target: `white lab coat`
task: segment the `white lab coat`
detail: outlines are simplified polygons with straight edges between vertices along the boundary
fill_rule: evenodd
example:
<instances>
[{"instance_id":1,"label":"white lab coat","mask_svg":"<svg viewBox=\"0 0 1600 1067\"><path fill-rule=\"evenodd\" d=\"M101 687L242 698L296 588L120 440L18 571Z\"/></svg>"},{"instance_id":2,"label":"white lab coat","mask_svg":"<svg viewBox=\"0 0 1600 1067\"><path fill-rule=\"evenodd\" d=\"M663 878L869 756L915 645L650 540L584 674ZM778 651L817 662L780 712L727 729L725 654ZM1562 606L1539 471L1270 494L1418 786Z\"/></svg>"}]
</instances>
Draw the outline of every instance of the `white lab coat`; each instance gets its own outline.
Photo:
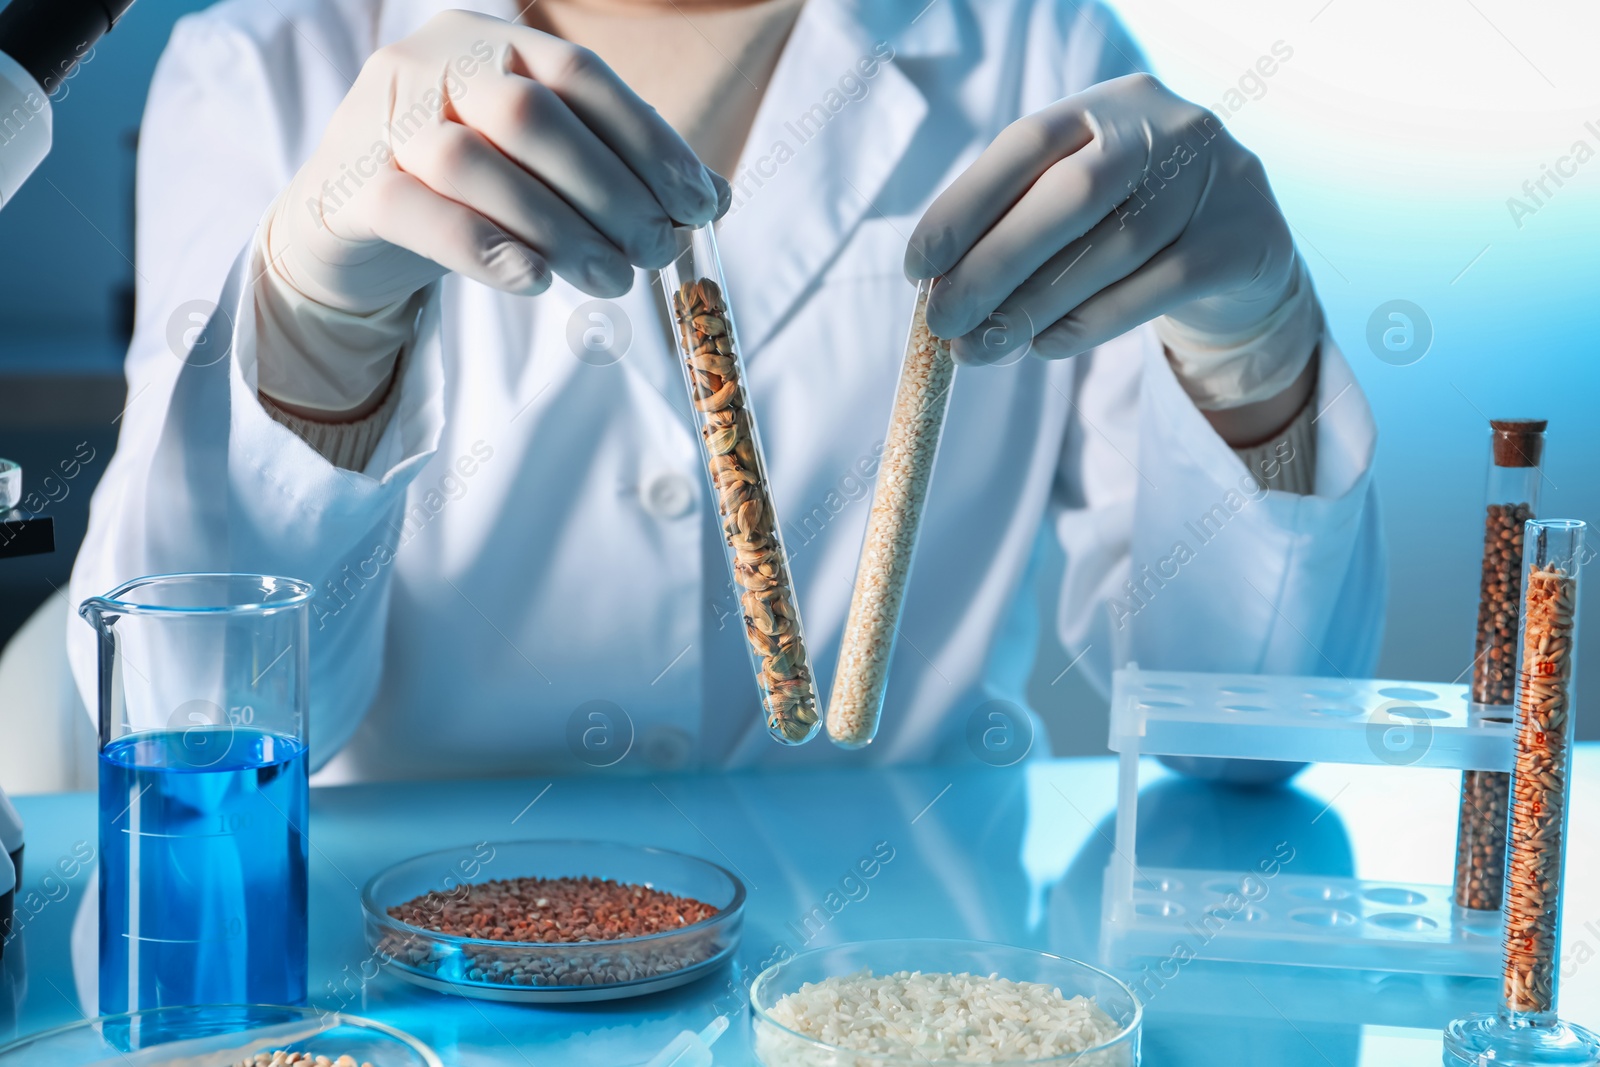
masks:
<instances>
[{"instance_id":1,"label":"white lab coat","mask_svg":"<svg viewBox=\"0 0 1600 1067\"><path fill-rule=\"evenodd\" d=\"M633 335L623 360L607 367L576 359L569 335L585 297L561 282L530 300L450 276L438 288L404 366L398 411L365 472L337 470L261 409L255 395L255 340L240 255L267 205L303 162L366 55L418 28L442 0L229 0L179 23L150 90L138 169L138 321L127 364L130 400L72 580L76 599L145 573L190 570L256 571L306 577L321 590L312 631L312 758L345 779L583 769L570 743L578 709L622 709L632 727L634 769L925 760L960 749L969 718L988 700L1022 703L1035 640L1034 576L1045 536L1065 550L1059 634L1099 685L1125 659L1168 668L1360 673L1374 666L1383 616L1385 565L1370 474L1375 432L1367 404L1331 340L1322 344L1315 496L1256 495L1244 466L1186 398L1147 326L1075 360L960 370L931 493L878 742L849 754L821 739L797 751L772 743L763 727L711 521L704 473L650 276L614 305ZM1067 0L808 0L771 80L734 179L740 200L719 229L724 267L822 693L829 687L868 509L873 453L884 434L914 291L900 273L906 238L929 201L1011 120L1140 63L1138 51L1104 7ZM91 634L75 621L70 648L79 685L93 695ZM864 79L857 64L888 46L895 57ZM478 8L509 17L515 0L479 0ZM193 352L207 300L222 303ZM1222 530L1203 540L1194 524L1208 514Z\"/></svg>"}]
</instances>

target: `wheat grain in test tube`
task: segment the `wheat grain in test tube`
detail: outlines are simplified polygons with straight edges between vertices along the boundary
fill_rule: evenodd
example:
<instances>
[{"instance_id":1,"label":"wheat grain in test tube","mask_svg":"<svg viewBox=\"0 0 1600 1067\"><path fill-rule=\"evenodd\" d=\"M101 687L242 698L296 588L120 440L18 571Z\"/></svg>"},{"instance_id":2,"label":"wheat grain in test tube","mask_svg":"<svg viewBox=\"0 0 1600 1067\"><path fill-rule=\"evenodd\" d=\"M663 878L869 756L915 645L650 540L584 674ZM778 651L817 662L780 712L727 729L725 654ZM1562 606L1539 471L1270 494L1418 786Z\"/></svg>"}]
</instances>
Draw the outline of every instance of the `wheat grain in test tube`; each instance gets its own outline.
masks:
<instances>
[{"instance_id":1,"label":"wheat grain in test tube","mask_svg":"<svg viewBox=\"0 0 1600 1067\"><path fill-rule=\"evenodd\" d=\"M662 291L674 323L680 364L693 418L699 433L711 497L718 514L728 568L728 615L742 622L766 726L773 739L789 745L807 742L820 728L820 706L801 624L797 595L761 444L711 226L675 230L681 254L661 272Z\"/></svg>"},{"instance_id":2,"label":"wheat grain in test tube","mask_svg":"<svg viewBox=\"0 0 1600 1067\"><path fill-rule=\"evenodd\" d=\"M931 282L920 282L913 317L873 497L826 719L830 739L841 746L855 748L869 743L877 732L921 520L947 411L954 369L948 342L931 334L924 316Z\"/></svg>"},{"instance_id":3,"label":"wheat grain in test tube","mask_svg":"<svg viewBox=\"0 0 1600 1067\"><path fill-rule=\"evenodd\" d=\"M1574 673L1577 644L1578 563L1583 557L1584 524L1572 520L1534 520L1526 523L1518 669L1515 745L1503 893L1504 935L1504 1005L1510 1012L1540 1015L1556 1010L1561 957L1561 900L1568 827L1575 711Z\"/></svg>"}]
</instances>

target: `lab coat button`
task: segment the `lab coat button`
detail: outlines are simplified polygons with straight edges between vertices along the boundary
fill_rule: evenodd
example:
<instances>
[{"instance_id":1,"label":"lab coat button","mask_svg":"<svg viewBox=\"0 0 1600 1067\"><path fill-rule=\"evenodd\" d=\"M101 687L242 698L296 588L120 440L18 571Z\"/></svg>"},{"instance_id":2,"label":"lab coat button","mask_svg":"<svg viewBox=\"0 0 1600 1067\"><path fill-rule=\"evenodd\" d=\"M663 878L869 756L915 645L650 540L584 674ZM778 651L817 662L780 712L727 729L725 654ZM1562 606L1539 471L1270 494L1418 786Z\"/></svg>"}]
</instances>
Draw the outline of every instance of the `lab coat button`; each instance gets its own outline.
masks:
<instances>
[{"instance_id":1,"label":"lab coat button","mask_svg":"<svg viewBox=\"0 0 1600 1067\"><path fill-rule=\"evenodd\" d=\"M659 725L646 730L639 742L639 750L645 761L655 769L669 771L682 769L688 764L693 743L687 732L675 726Z\"/></svg>"},{"instance_id":2,"label":"lab coat button","mask_svg":"<svg viewBox=\"0 0 1600 1067\"><path fill-rule=\"evenodd\" d=\"M694 488L683 475L675 473L663 473L655 476L648 481L641 490L642 503L646 511L655 517L663 519L679 518L688 513L694 504Z\"/></svg>"}]
</instances>

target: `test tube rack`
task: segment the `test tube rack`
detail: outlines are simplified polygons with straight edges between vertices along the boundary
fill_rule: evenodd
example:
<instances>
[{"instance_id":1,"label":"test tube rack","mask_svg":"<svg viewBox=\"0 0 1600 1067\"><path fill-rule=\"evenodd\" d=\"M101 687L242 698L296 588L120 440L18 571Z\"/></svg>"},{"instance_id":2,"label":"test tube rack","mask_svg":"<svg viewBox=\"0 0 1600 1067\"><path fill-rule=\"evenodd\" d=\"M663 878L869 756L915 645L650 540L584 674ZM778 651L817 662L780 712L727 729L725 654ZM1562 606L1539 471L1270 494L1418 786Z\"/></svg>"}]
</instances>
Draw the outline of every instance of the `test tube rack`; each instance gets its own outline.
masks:
<instances>
[{"instance_id":1,"label":"test tube rack","mask_svg":"<svg viewBox=\"0 0 1600 1067\"><path fill-rule=\"evenodd\" d=\"M1247 891L1261 872L1153 868L1137 862L1137 814L1141 757L1162 755L1304 762L1395 765L1397 774L1409 767L1510 771L1513 763L1513 728L1509 723L1485 721L1473 710L1466 685L1381 680L1140 670L1134 663L1114 675L1109 746L1119 757L1116 846L1106 872L1101 927L1101 955L1118 966L1138 956L1170 957L1180 943L1193 958L1264 964L1303 965L1466 976L1494 976L1500 972L1500 912L1471 912L1453 905L1451 886L1277 873L1262 897ZM1396 761L1384 746L1388 732L1428 729L1430 742Z\"/></svg>"}]
</instances>

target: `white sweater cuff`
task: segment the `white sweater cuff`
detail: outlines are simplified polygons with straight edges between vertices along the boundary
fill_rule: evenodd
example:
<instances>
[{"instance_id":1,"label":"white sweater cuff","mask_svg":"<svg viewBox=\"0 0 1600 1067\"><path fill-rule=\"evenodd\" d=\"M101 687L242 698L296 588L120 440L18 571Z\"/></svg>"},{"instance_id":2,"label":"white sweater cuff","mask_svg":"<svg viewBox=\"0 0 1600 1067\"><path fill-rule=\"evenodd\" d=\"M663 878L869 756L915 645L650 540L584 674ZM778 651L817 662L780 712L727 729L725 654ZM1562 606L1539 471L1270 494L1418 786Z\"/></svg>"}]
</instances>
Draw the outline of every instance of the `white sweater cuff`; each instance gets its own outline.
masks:
<instances>
[{"instance_id":1,"label":"white sweater cuff","mask_svg":"<svg viewBox=\"0 0 1600 1067\"><path fill-rule=\"evenodd\" d=\"M1233 449L1261 488L1308 496L1315 492L1315 473L1317 464L1315 398L1315 389L1312 396L1288 425L1275 437L1250 447Z\"/></svg>"},{"instance_id":2,"label":"white sweater cuff","mask_svg":"<svg viewBox=\"0 0 1600 1067\"><path fill-rule=\"evenodd\" d=\"M1275 311L1262 322L1245 330L1229 334L1211 334L1179 323L1164 315L1155 321L1155 328L1180 385L1200 409L1213 411L1243 406L1273 397L1293 383L1307 365L1324 330L1323 314L1302 260L1297 262L1295 279L1288 294Z\"/></svg>"},{"instance_id":3,"label":"white sweater cuff","mask_svg":"<svg viewBox=\"0 0 1600 1067\"><path fill-rule=\"evenodd\" d=\"M380 406L368 415L351 422L321 422L300 417L282 408L264 393L257 393L261 406L275 421L288 428L331 464L342 469L360 473L365 471L392 417L401 391L397 374Z\"/></svg>"}]
</instances>

